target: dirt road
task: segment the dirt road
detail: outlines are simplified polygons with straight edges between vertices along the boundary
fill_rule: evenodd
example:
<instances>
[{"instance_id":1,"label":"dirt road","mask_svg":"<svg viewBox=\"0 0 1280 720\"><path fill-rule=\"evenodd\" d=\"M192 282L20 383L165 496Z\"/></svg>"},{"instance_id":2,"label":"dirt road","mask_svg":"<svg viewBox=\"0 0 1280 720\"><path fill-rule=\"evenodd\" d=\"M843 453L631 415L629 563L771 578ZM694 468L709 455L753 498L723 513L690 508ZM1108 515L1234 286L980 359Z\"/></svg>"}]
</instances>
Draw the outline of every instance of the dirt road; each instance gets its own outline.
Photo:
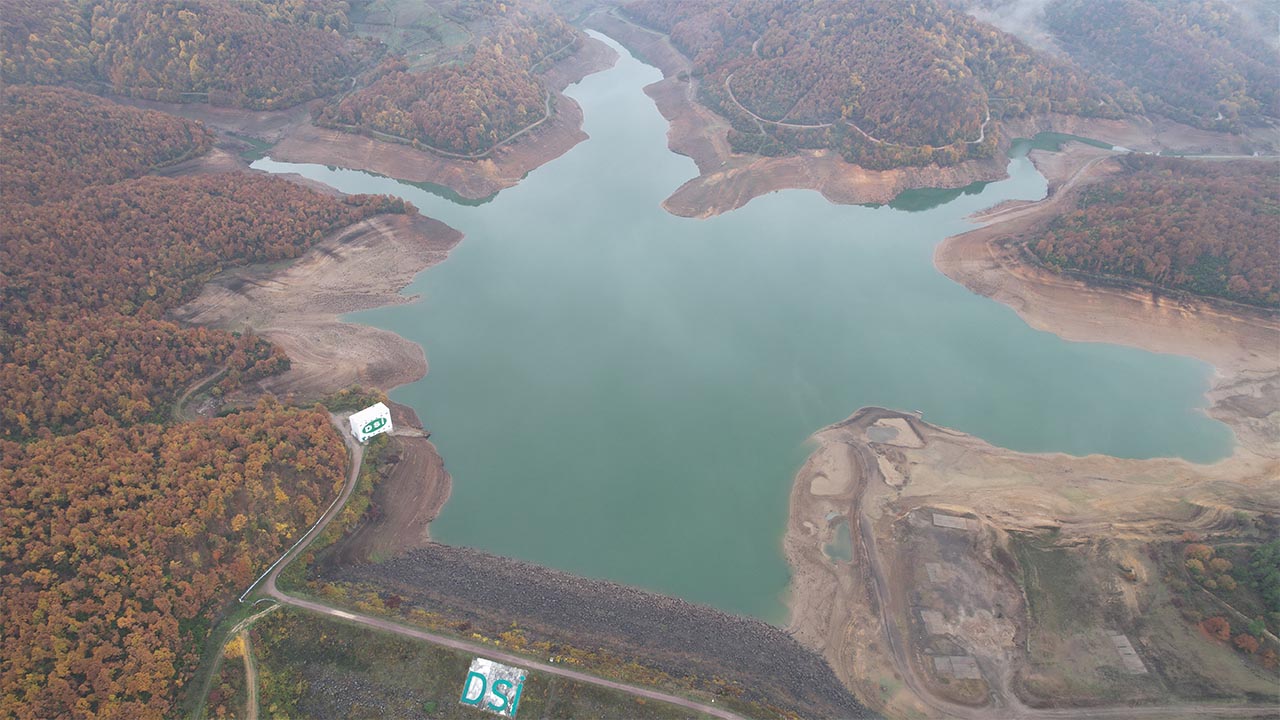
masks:
<instances>
[{"instance_id":1,"label":"dirt road","mask_svg":"<svg viewBox=\"0 0 1280 720\"><path fill-rule=\"evenodd\" d=\"M246 695L245 716L247 720L258 720L259 712L258 689L257 669L254 661L250 636L247 628L240 631L238 637L242 640L243 658L245 669Z\"/></svg>"}]
</instances>

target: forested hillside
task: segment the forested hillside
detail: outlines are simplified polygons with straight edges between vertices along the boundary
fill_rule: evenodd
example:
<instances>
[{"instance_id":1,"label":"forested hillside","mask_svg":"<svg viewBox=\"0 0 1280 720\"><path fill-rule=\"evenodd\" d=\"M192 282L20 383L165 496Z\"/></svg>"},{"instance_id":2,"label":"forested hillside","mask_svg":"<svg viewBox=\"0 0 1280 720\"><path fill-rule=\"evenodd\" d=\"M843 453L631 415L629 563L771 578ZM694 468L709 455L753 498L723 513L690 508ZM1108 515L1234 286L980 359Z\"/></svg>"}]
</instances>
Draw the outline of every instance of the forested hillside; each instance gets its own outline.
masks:
<instances>
[{"instance_id":1,"label":"forested hillside","mask_svg":"<svg viewBox=\"0 0 1280 720\"><path fill-rule=\"evenodd\" d=\"M1147 112L1208 129L1239 132L1248 123L1258 123L1263 116L1280 117L1280 75L1277 71L1274 16L1266 26L1251 21L1230 4L1214 0L1054 0L1045 11L1046 24L1055 39L1082 67L1113 77L1134 88Z\"/></svg>"},{"instance_id":2,"label":"forested hillside","mask_svg":"<svg viewBox=\"0 0 1280 720\"><path fill-rule=\"evenodd\" d=\"M339 0L280 1L276 0L86 0L81 2L38 0L0 0L0 80L6 83L74 84L88 88L105 86L113 92L166 101L206 101L214 104L263 109L286 107L345 88L349 76L371 60L375 47L342 34L347 28L346 3Z\"/></svg>"},{"instance_id":3,"label":"forested hillside","mask_svg":"<svg viewBox=\"0 0 1280 720\"><path fill-rule=\"evenodd\" d=\"M1273 163L1258 161L1219 162L1195 161L1133 155L1126 158L1124 172L1083 189L1073 208L1054 219L1042 236L1030 244L1031 250L1049 265L1066 269L1137 279L1163 287L1268 307L1280 307L1280 244L1276 241L1280 222L1280 180Z\"/></svg>"},{"instance_id":4,"label":"forested hillside","mask_svg":"<svg viewBox=\"0 0 1280 720\"><path fill-rule=\"evenodd\" d=\"M945 5L929 0L908 3L891 0L769 2L762 0L638 0L627 5L625 10L640 22L670 34L673 44L692 59L702 101L734 123L730 139L738 149L773 155L797 147L833 148L851 162L874 168L933 163L950 165L969 157L989 157L995 150L995 126L1000 118L1030 113L1057 112L1116 118L1129 108L1130 100L1103 93L1074 68L1034 52L1018 40Z\"/></svg>"},{"instance_id":5,"label":"forested hillside","mask_svg":"<svg viewBox=\"0 0 1280 720\"><path fill-rule=\"evenodd\" d=\"M572 52L580 41L577 31L547 9L524 7L533 3L472 0L447 9L462 24L482 17L484 23L473 23L481 32L459 60L414 73L403 56L391 56L364 82L368 84L318 112L317 123L346 130L379 132L448 152L466 155L481 154L511 135L546 116L548 96L537 75L551 59Z\"/></svg>"},{"instance_id":6,"label":"forested hillside","mask_svg":"<svg viewBox=\"0 0 1280 720\"><path fill-rule=\"evenodd\" d=\"M255 409L215 420L164 427L150 423L118 428L105 424L71 435L21 445L0 440L0 498L6 511L0 519L0 600L4 607L0 669L0 717L38 720L62 717L139 719L178 717L176 697L192 676L214 616L321 513L344 479L345 449L324 411L289 409L265 400Z\"/></svg>"},{"instance_id":7,"label":"forested hillside","mask_svg":"<svg viewBox=\"0 0 1280 720\"><path fill-rule=\"evenodd\" d=\"M7 204L0 210L0 264L8 270L0 290L0 415L4 437L18 438L83 429L109 418L125 423L159 419L169 403L191 381L229 363L226 385L279 370L287 362L258 340L200 328L181 328L163 318L165 311L193 297L208 276L225 264L294 258L326 232L379 212L404 212L402 201L366 196L336 199L270 176L227 174L205 177L170 179L149 177L87 188L71 199L39 205Z\"/></svg>"},{"instance_id":8,"label":"forested hillside","mask_svg":"<svg viewBox=\"0 0 1280 720\"><path fill-rule=\"evenodd\" d=\"M142 175L156 168L203 153L210 148L212 136L201 124L170 115L139 110L67 88L18 85L6 88L0 96L0 191L4 203L37 203L65 199L90 184L113 182Z\"/></svg>"},{"instance_id":9,"label":"forested hillside","mask_svg":"<svg viewBox=\"0 0 1280 720\"><path fill-rule=\"evenodd\" d=\"M0 522L0 717L173 718L213 623L229 602L315 518L345 476L345 449L325 410L286 409L270 398L221 419L167 425L173 400L192 384L215 373L220 392L288 366L283 352L253 335L186 327L166 319L165 312L195 295L206 278L226 265L296 257L325 233L374 214L410 210L401 200L380 196L334 197L264 174L232 174L171 178L147 177L149 170L207 151L212 137L199 123L119 105L66 87L5 86L0 110L0 392L0 493L6 512Z\"/></svg>"}]
</instances>

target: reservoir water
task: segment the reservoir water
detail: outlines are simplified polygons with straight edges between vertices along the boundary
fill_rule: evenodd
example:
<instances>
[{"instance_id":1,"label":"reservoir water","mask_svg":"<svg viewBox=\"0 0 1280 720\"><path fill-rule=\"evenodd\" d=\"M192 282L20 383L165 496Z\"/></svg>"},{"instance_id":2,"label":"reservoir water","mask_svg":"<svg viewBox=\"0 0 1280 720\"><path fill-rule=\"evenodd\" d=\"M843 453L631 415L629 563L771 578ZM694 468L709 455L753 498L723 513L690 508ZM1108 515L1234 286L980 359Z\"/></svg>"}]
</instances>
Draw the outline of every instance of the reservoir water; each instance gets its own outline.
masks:
<instances>
[{"instance_id":1,"label":"reservoir water","mask_svg":"<svg viewBox=\"0 0 1280 720\"><path fill-rule=\"evenodd\" d=\"M588 77L567 92L583 106L589 139L485 204L461 205L412 185L361 172L260 160L254 167L274 172L296 172L349 193L394 193L466 234L447 261L421 274L405 293L422 295L416 303L357 314L348 319L388 329L425 346L429 376L391 394L417 410L454 477L453 495L432 528L434 538L674 595L781 623L788 570L781 549L791 478L807 454L808 435L868 404L923 412L924 418L1017 450L1143 457L1176 456L1203 463L1226 456L1234 442L1228 429L1202 413L1211 367L1191 359L1102 344L1071 343L1028 327L1011 309L970 292L937 272L930 258L939 240L971 227L965 216L1008 198L1043 198L1047 185L1024 157L1012 157L1007 180L957 191L919 191L883 207L837 206L811 191L784 191L756 199L740 210L706 220L679 219L661 210L660 201L697 172L691 161L666 149L667 124L641 89L662 75L607 39L622 57L613 69Z\"/></svg>"}]
</instances>

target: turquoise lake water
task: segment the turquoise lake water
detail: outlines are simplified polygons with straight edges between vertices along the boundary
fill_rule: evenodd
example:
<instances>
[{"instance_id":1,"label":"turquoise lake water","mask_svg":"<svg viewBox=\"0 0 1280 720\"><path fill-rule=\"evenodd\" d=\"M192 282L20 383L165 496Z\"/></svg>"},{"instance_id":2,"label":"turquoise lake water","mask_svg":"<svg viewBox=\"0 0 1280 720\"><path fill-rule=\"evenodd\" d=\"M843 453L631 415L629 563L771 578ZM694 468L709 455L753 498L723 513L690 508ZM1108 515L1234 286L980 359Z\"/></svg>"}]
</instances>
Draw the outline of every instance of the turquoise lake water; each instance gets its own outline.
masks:
<instances>
[{"instance_id":1,"label":"turquoise lake water","mask_svg":"<svg viewBox=\"0 0 1280 720\"><path fill-rule=\"evenodd\" d=\"M690 160L667 151L666 123L641 88L662 76L608 39L622 57L614 68L587 78L566 91L582 105L590 139L484 204L459 204L415 186L357 171L259 160L254 167L274 172L297 172L346 192L392 193L466 234L447 261L421 274L405 293L422 295L418 303L355 314L348 319L386 328L424 346L431 370L426 378L391 394L418 411L454 478L453 495L431 530L437 541L476 547L585 575L620 581L776 622L785 620L783 596L790 575L781 550L791 478L807 454L806 437L868 404L923 412L924 418L1017 450L1213 461L1231 452L1230 430L1202 413L1212 368L1196 360L1104 344L1072 343L1028 327L1011 309L972 293L937 272L930 257L939 240L971 227L965 216L1006 199L1043 198L1046 183L1015 147L1008 180L949 191L915 191L884 207L837 206L811 191L774 192L728 214L705 220L676 218L659 208L662 200L697 171Z\"/></svg>"}]
</instances>

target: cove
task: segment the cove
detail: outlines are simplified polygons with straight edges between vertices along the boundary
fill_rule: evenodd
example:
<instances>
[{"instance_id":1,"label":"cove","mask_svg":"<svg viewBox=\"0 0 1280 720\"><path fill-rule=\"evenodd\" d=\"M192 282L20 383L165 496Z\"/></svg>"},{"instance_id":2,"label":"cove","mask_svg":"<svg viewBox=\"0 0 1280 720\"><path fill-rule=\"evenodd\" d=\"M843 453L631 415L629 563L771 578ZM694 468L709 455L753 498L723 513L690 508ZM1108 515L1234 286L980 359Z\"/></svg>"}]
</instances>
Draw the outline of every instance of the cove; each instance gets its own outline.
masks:
<instances>
[{"instance_id":1,"label":"cove","mask_svg":"<svg viewBox=\"0 0 1280 720\"><path fill-rule=\"evenodd\" d=\"M971 227L964 216L1009 198L1043 198L1047 185L1024 156L1010 159L1010 178L946 197L906 204L918 211L831 204L814 191L785 191L758 198L737 211L705 220L680 219L660 209L662 200L696 172L692 161L666 149L667 124L641 89L662 76L601 35L622 56L613 69L590 76L568 91L583 107L589 139L483 205L464 206L409 184L356 171L259 160L255 169L299 173L348 193L391 193L466 234L446 261L420 275L405 293L422 295L417 303L356 314L349 319L386 328L423 345L431 368L426 379L394 391L393 398L417 409L454 478L453 494L431 531L436 539L642 587L775 622L785 622L784 594L790 576L781 549L792 476L808 453L807 436L867 405L922 411L925 419L1016 450L1214 461L1230 453L1231 431L1202 413L1211 367L1195 360L1103 344L1071 343L1028 327L1011 309L966 290L934 270L931 251L941 239Z\"/></svg>"}]
</instances>

